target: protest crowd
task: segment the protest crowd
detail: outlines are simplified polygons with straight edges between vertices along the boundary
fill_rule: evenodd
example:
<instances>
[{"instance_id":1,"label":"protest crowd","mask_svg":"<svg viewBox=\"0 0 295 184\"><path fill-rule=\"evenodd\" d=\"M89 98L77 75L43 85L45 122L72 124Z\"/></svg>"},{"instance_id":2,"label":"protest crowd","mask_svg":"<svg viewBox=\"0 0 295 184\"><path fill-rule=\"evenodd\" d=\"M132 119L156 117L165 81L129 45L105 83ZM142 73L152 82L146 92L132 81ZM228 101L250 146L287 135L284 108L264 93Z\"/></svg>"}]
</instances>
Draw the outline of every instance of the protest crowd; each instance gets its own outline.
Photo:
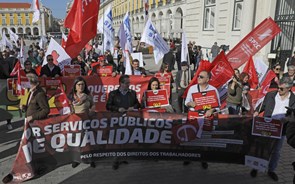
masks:
<instances>
[{"instance_id":1,"label":"protest crowd","mask_svg":"<svg viewBox=\"0 0 295 184\"><path fill-rule=\"evenodd\" d=\"M291 127L287 133L288 141L294 145L294 118L286 118L287 111L285 107L289 107L290 112L294 111L295 105L294 87L295 83L295 73L294 56L290 56L287 72L283 74L282 64L277 63L264 72L261 76L257 75L257 63L253 61L252 57L248 58L244 67L237 66L233 67L227 60L225 52L219 47L217 42L214 43L207 58L202 52L202 47L192 41L177 43L172 40L165 41L162 37L163 50L156 49L156 44L152 45L147 38L142 38L138 47L129 49L128 39L118 36L118 43L111 39L113 47L101 46L95 35L89 39L82 36L84 43L73 43L69 47L72 37L70 32L68 40L63 48L54 39L44 41L44 37L28 46L21 37L12 44L6 37L5 43L2 34L2 44L0 54L0 79L12 81L14 88L15 94L19 99L19 108L25 115L25 121L28 125L54 117L72 114L77 115L83 119L95 119L98 112L109 112L119 114L123 119L125 113L136 112L143 112L183 114L190 120L201 118L211 119L221 114L235 117L240 116L268 117L285 122L282 135L274 143L271 152L267 174L273 180L278 181L279 179L275 171L280 157L280 151L284 142L287 124ZM155 57L155 63L162 62L157 72L150 71L145 69L145 63L142 58L136 58L130 53L140 53L141 47L145 44L153 46L154 52L158 51L163 54L161 58ZM94 89L94 83L97 79L103 86L105 81L114 81L111 88ZM112 168L116 171L122 163L129 164L124 158L114 157ZM94 91L104 92L105 98L104 103L96 103ZM81 163L80 155L76 154L71 161L73 169ZM1 120L7 121L7 130L13 130L12 116L8 116ZM202 160L201 167L208 170L209 166L206 160ZM14 179L11 173L2 181L6 183ZM91 167L96 168L95 160L87 160ZM250 171L252 177L257 177L257 168ZM191 161L183 159L183 165L188 165ZM42 169L38 168L35 174L42 174ZM145 87L137 85L145 80ZM177 97L173 99L173 91L177 92ZM172 100L177 101L177 106L173 106ZM54 97L53 105L48 100ZM221 62L223 67L220 73ZM26 53L24 48L28 48Z\"/></svg>"}]
</instances>

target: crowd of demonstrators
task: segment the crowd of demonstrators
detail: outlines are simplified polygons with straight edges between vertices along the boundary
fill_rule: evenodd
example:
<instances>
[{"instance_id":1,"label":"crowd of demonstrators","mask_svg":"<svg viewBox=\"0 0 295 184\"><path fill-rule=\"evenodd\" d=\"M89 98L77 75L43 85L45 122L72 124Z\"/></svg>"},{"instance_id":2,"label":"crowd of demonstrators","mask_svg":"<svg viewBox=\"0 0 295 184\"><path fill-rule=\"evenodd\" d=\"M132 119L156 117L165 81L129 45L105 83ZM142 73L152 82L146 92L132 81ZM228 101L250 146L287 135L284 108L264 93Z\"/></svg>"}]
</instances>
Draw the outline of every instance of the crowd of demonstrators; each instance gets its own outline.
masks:
<instances>
[{"instance_id":1,"label":"crowd of demonstrators","mask_svg":"<svg viewBox=\"0 0 295 184\"><path fill-rule=\"evenodd\" d=\"M165 77L163 76L170 78L170 92L169 103L172 104L172 92L174 80L171 70L169 70L169 65L163 62L160 69L155 75L157 77Z\"/></svg>"},{"instance_id":2,"label":"crowd of demonstrators","mask_svg":"<svg viewBox=\"0 0 295 184\"><path fill-rule=\"evenodd\" d=\"M287 77L284 77L279 80L278 85L278 90L269 92L266 95L262 104L260 105L255 109L254 116L258 116L259 113L264 112L264 117L270 117L274 119L282 120L285 117L287 109L284 107L288 107L295 108L295 96L291 89L293 85L293 80ZM279 161L281 148L282 148L285 137L285 133L283 130L283 135L279 140L278 138L276 142L273 150L272 151L269 163L268 172L269 178L270 176L273 180L278 181L278 177L276 173L275 174L275 169L276 169ZM257 175L257 170L253 169L250 173L252 177L256 177Z\"/></svg>"},{"instance_id":3,"label":"crowd of demonstrators","mask_svg":"<svg viewBox=\"0 0 295 184\"><path fill-rule=\"evenodd\" d=\"M87 84L84 78L82 77L77 77L74 82L73 87L69 95L69 100L71 101L72 107L73 107L72 112L76 114L82 114L88 117L92 117L94 113L95 109L95 107L92 96L91 95L89 90L88 89ZM77 167L80 163L81 162L77 161L81 159L77 158L72 162L72 166L73 168ZM97 167L96 166L95 162L91 162L90 165L93 168ZM80 157L79 155L76 156Z\"/></svg>"}]
</instances>

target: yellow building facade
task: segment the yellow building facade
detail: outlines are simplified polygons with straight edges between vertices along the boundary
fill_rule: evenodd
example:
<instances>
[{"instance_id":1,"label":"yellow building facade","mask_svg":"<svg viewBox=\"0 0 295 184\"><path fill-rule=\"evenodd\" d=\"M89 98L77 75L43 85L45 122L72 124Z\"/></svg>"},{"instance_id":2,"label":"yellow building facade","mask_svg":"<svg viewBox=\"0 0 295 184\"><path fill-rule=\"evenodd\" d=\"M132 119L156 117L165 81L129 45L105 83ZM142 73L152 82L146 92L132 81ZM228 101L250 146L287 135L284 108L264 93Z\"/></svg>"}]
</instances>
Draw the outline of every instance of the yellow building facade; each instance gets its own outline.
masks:
<instances>
[{"instance_id":1,"label":"yellow building facade","mask_svg":"<svg viewBox=\"0 0 295 184\"><path fill-rule=\"evenodd\" d=\"M52 25L52 14L51 10L45 7L41 7L41 15L39 21L33 24L32 22L33 14L30 3L0 3L0 29L1 33L3 32L8 33L8 29L10 29L15 33L26 36L36 36L45 35Z\"/></svg>"}]
</instances>

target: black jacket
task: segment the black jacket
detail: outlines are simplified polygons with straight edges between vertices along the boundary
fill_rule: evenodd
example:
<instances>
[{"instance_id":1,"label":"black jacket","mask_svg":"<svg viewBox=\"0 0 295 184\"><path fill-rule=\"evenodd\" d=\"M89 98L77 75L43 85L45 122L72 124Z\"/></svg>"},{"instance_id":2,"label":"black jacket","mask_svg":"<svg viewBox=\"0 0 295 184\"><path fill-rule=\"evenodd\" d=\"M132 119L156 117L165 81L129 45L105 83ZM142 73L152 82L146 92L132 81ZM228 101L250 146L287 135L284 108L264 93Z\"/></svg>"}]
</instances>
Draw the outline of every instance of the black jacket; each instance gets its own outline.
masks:
<instances>
[{"instance_id":1,"label":"black jacket","mask_svg":"<svg viewBox=\"0 0 295 184\"><path fill-rule=\"evenodd\" d=\"M109 111L116 112L120 112L117 110L121 107L126 108L126 105L129 107L133 107L134 109L138 109L141 107L136 95L136 92L133 90L129 90L125 96L123 97L122 97L121 93L118 88L117 90L111 91L109 94L106 106L106 109ZM128 104L124 104L121 102L123 101L122 98L128 98L129 99Z\"/></svg>"},{"instance_id":2,"label":"black jacket","mask_svg":"<svg viewBox=\"0 0 295 184\"><path fill-rule=\"evenodd\" d=\"M44 75L44 74L48 77L55 77L56 74L59 74L57 75L62 76L60 67L55 65L53 70L51 71L48 66L48 64L47 64L43 66L40 73L40 76Z\"/></svg>"},{"instance_id":3,"label":"black jacket","mask_svg":"<svg viewBox=\"0 0 295 184\"><path fill-rule=\"evenodd\" d=\"M275 96L277 95L278 91L272 91L267 93L264 100L262 104L261 104L256 108L255 112L256 111L260 113L260 112L264 112L264 116L267 117L271 117L274 110L275 104ZM289 107L295 108L295 96L293 92L291 92L289 103ZM260 107L261 105L262 105L261 110ZM284 108L286 107L281 107Z\"/></svg>"}]
</instances>

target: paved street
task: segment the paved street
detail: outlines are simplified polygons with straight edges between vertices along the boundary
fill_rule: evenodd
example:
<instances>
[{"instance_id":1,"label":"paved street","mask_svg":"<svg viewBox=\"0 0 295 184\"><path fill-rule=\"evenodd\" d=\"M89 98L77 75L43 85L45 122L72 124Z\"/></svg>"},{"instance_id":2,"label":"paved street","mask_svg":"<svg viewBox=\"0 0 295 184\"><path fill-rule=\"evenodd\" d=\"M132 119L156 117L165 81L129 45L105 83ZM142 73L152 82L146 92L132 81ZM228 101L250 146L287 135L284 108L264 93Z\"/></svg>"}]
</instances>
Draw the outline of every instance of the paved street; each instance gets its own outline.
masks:
<instances>
[{"instance_id":1,"label":"paved street","mask_svg":"<svg viewBox=\"0 0 295 184\"><path fill-rule=\"evenodd\" d=\"M130 160L128 165L123 165L116 171L112 170L111 161L105 160L97 162L97 167L93 170L89 165L83 164L74 169L69 165L63 166L39 178L26 182L27 184L54 183L86 183L113 184L117 183L128 184L150 183L161 184L176 184L183 183L188 184L192 183L197 184L219 183L232 184L240 183L248 184L253 183L257 184L280 183L292 183L293 176L294 172L292 168L291 164L295 159L295 150L285 143L283 147L280 162L277 171L279 178L279 182L274 182L264 173L258 173L257 178L251 178L249 174L251 168L241 165L217 163L209 163L209 167L206 171L200 167L200 163L194 162L187 166L183 166L182 161L134 161ZM23 128L23 120L17 116L13 120L14 129L10 131L7 131L5 122L0 122L0 175L1 179L7 174L9 173L16 155ZM147 69L151 71L155 71L158 70L159 66L155 66L151 60L151 57L146 57ZM177 102L173 97L173 105Z\"/></svg>"}]
</instances>

